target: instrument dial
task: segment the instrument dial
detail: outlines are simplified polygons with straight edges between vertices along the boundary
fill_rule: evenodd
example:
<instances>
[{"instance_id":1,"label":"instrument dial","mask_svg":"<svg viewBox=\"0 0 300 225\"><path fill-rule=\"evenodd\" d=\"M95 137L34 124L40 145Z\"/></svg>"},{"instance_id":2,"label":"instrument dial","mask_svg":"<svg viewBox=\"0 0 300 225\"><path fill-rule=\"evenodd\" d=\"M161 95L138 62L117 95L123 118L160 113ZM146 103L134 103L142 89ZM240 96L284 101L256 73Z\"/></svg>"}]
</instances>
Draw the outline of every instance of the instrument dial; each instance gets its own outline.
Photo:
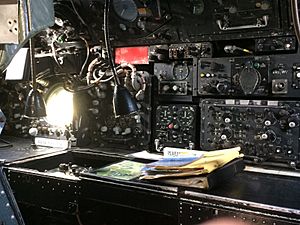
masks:
<instances>
[{"instance_id":1,"label":"instrument dial","mask_svg":"<svg viewBox=\"0 0 300 225\"><path fill-rule=\"evenodd\" d=\"M138 14L138 11L137 6L134 0L113 0L113 7L116 14L122 19L129 22L133 21L137 18Z\"/></svg>"},{"instance_id":2,"label":"instrument dial","mask_svg":"<svg viewBox=\"0 0 300 225\"><path fill-rule=\"evenodd\" d=\"M204 0L196 0L198 1L194 1L192 11L193 9L193 14L196 15L200 15L204 12L205 6L204 2L202 1Z\"/></svg>"},{"instance_id":3,"label":"instrument dial","mask_svg":"<svg viewBox=\"0 0 300 225\"><path fill-rule=\"evenodd\" d=\"M192 124L194 120L194 116L195 112L193 108L189 107L183 107L181 108L183 109L179 110L178 115L178 119L181 125L186 126L188 126Z\"/></svg>"},{"instance_id":4,"label":"instrument dial","mask_svg":"<svg viewBox=\"0 0 300 225\"><path fill-rule=\"evenodd\" d=\"M173 68L173 75L176 80L184 80L188 77L189 73L189 67L185 64L175 64Z\"/></svg>"}]
</instances>

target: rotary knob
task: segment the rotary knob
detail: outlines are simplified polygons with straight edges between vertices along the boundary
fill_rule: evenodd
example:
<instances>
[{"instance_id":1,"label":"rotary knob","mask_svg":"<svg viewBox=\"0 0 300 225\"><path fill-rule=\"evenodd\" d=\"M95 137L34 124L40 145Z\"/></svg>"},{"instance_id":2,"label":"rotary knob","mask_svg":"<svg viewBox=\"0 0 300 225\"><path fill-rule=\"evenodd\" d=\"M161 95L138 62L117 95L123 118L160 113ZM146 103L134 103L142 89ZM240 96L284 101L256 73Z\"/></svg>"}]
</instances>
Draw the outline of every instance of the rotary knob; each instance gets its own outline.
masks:
<instances>
[{"instance_id":1,"label":"rotary knob","mask_svg":"<svg viewBox=\"0 0 300 225\"><path fill-rule=\"evenodd\" d=\"M177 92L179 89L180 88L176 85L175 84L172 88L174 92Z\"/></svg>"},{"instance_id":2,"label":"rotary knob","mask_svg":"<svg viewBox=\"0 0 300 225\"><path fill-rule=\"evenodd\" d=\"M227 93L229 88L229 83L227 82L219 82L216 86L217 91L220 93Z\"/></svg>"},{"instance_id":3,"label":"rotary knob","mask_svg":"<svg viewBox=\"0 0 300 225\"><path fill-rule=\"evenodd\" d=\"M233 134L233 132L230 128L226 127L223 131L221 137L222 140L226 140L232 138Z\"/></svg>"},{"instance_id":4,"label":"rotary knob","mask_svg":"<svg viewBox=\"0 0 300 225\"><path fill-rule=\"evenodd\" d=\"M289 128L294 128L299 126L299 121L300 119L298 115L291 115L288 119L288 124Z\"/></svg>"},{"instance_id":5,"label":"rotary knob","mask_svg":"<svg viewBox=\"0 0 300 225\"><path fill-rule=\"evenodd\" d=\"M278 82L280 83L276 83L275 86L275 90L278 91L282 91L286 88L286 84L283 82Z\"/></svg>"}]
</instances>

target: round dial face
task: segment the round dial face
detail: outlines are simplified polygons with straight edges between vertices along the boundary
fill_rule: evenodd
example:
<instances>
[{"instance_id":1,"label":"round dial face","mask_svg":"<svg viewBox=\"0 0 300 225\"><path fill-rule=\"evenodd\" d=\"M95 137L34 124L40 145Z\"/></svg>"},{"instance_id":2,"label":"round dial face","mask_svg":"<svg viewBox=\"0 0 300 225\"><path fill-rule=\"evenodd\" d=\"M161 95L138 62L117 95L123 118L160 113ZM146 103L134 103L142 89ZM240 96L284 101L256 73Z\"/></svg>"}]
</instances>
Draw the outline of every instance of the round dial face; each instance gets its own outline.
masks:
<instances>
[{"instance_id":1,"label":"round dial face","mask_svg":"<svg viewBox=\"0 0 300 225\"><path fill-rule=\"evenodd\" d=\"M201 15L204 11L205 5L203 1L204 0L196 0L198 1L194 1L193 12L194 15Z\"/></svg>"},{"instance_id":2,"label":"round dial face","mask_svg":"<svg viewBox=\"0 0 300 225\"><path fill-rule=\"evenodd\" d=\"M176 64L175 66L174 64L173 72L174 78L177 80L184 80L188 77L189 73L189 69L187 65L183 64Z\"/></svg>"},{"instance_id":3,"label":"round dial face","mask_svg":"<svg viewBox=\"0 0 300 225\"><path fill-rule=\"evenodd\" d=\"M135 2L133 1L135 0L113 0L113 7L116 14L122 19L128 21L133 21L137 18L138 14L138 10Z\"/></svg>"},{"instance_id":4,"label":"round dial face","mask_svg":"<svg viewBox=\"0 0 300 225\"><path fill-rule=\"evenodd\" d=\"M195 113L193 108L185 107L183 107L180 111L179 109L178 115L178 119L181 124L181 125L186 126L191 125L194 120L194 113Z\"/></svg>"}]
</instances>

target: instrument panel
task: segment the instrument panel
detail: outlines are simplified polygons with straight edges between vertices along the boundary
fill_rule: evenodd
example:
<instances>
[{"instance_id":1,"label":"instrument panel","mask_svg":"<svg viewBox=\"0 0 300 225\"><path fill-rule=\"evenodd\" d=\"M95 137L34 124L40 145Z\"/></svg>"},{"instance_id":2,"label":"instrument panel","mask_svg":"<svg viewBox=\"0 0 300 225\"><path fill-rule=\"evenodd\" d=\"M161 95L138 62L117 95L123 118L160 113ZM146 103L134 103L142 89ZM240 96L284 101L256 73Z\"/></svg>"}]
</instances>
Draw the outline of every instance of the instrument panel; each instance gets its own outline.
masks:
<instances>
[{"instance_id":1,"label":"instrument panel","mask_svg":"<svg viewBox=\"0 0 300 225\"><path fill-rule=\"evenodd\" d=\"M72 124L67 128L70 132L67 136L75 137L79 147L116 148L135 150L141 149L156 152L167 146L209 150L242 144L244 153L251 162L258 163L269 162L294 168L298 166L299 133L298 128L298 104L300 93L300 61L298 45L288 13L289 7L287 2L276 0L252 0L248 1L216 0L121 0L111 0L109 11L109 29L111 45L118 48L140 46L148 50L148 59L142 64L129 65L128 63L116 65L121 85L125 87L136 101L139 108L139 113L118 117L114 117L112 104L114 85L107 57L107 51L101 39L103 35L103 1L79 1L72 4L67 1L56 2L57 8L66 9L66 14L58 10L55 26L47 29L37 36L36 60L37 66L38 88L47 96L58 82L62 84L61 88L73 94L74 111ZM30 85L18 86L1 84L4 101L1 106L8 117L12 133L17 130L19 135L28 136L27 129L36 128L39 135L66 137L63 130L55 130L46 122L24 120L20 113L24 107L24 97L29 89Z\"/></svg>"},{"instance_id":2,"label":"instrument panel","mask_svg":"<svg viewBox=\"0 0 300 225\"><path fill-rule=\"evenodd\" d=\"M196 139L196 116L198 111L196 106L177 104L171 105L159 105L156 110L156 117L154 138L155 150L159 152L162 148L166 146L179 147L183 147L191 149L195 149Z\"/></svg>"},{"instance_id":3,"label":"instrument panel","mask_svg":"<svg viewBox=\"0 0 300 225\"><path fill-rule=\"evenodd\" d=\"M111 0L109 11L109 40L113 49L106 49L103 29L104 1L84 0L54 0L56 8L56 22L54 26L46 29L35 37L35 54L38 89L48 103L51 96L56 96L55 87L71 95L73 99L63 100L59 103L53 100L55 118L61 119L67 110L72 109L72 117L68 124L54 125L49 118L28 119L23 116L26 96L31 88L30 82L6 81L0 74L0 107L7 117L4 134L20 136L30 139L43 138L51 140L63 141L65 149L76 146L70 150L51 157L44 156L38 160L34 159L15 164L17 171L9 171L9 178L21 198L30 199L35 204L36 200L25 194L24 187L32 188L31 173L38 175L37 184L42 196L49 198L45 193L62 196L63 204L57 205L55 201L44 201L41 209L49 211L50 219L59 214L60 221L74 221L75 215L78 221L89 222L104 215L99 213L111 203L111 195L106 195L105 189L110 193L112 189L105 184L116 183L106 179L100 179L105 191L97 197L94 177L86 175L93 169L113 163L112 157L121 161L120 152L129 154L145 150L160 154L165 146L209 151L240 146L246 162L250 165L271 168L297 171L300 167L300 49L293 28L288 0ZM139 204L121 204L117 198L114 206L123 212L116 220L108 214L111 223L123 223L123 215L129 216L125 222L131 225L133 217L141 224L145 222L144 216L151 211L150 218L158 212L157 221L167 224L196 224L218 216L239 218L247 222L266 224L297 224L297 215L285 216L287 212L279 212L275 205L263 205L267 202L258 198L266 194L257 195L250 192L246 194L247 201L241 201L238 185L234 193L231 186L228 191L234 198L224 198L218 195L210 199L201 194L205 199L192 198L182 189L177 203L165 214L156 209L142 207L143 213L135 218ZM119 80L120 85L127 89L138 106L138 112L127 115L115 116L113 99L116 84L115 80ZM108 55L116 49L130 51L132 46L148 50L143 56L143 62L122 62L115 60L117 77L113 77ZM275 176L274 181L262 182L266 177L274 175L259 174L261 180L255 182L246 176L241 184L239 174L236 182L253 190L259 185L269 187L282 178ZM128 182L119 181L123 189L127 184L133 198L137 193ZM88 197L87 201L77 202L74 196ZM289 177L283 177L291 182L285 189L291 188L294 183ZM221 193L226 185L209 193ZM230 201L224 205L218 203L220 199ZM275 199L270 195L270 203L281 201ZM132 210L132 214L127 214L126 205ZM65 211L71 216L62 220ZM292 196L288 205L295 206ZM135 52L128 52L129 56L136 56ZM99 201L104 202L103 207L98 205ZM30 172L18 170L23 167ZM296 193L294 188L289 196ZM154 195L153 202L159 200ZM278 186L278 193L283 190Z\"/></svg>"},{"instance_id":4,"label":"instrument panel","mask_svg":"<svg viewBox=\"0 0 300 225\"><path fill-rule=\"evenodd\" d=\"M299 166L299 159L298 155L299 147L299 139L300 105L298 101L283 101L261 100L227 99L220 100L212 99L207 99L200 102L201 114L201 119L200 148L206 150L210 150L224 148L229 148L235 146L241 146L243 152L246 158L258 163L268 163L276 162L286 164L286 166L293 167Z\"/></svg>"},{"instance_id":5,"label":"instrument panel","mask_svg":"<svg viewBox=\"0 0 300 225\"><path fill-rule=\"evenodd\" d=\"M140 45L147 44L158 44L192 42L214 40L226 40L242 38L251 38L263 36L278 36L283 34L282 30L285 30L284 34L292 34L290 27L282 20L288 20L286 13L288 12L283 10L288 8L287 3L277 0L268 0L264 1L258 0L244 1L220 0L188 0L156 1L128 0L124 1L116 0L112 2L111 16L114 26L112 30L115 36L115 44L120 45L124 44L131 45L134 43Z\"/></svg>"}]
</instances>

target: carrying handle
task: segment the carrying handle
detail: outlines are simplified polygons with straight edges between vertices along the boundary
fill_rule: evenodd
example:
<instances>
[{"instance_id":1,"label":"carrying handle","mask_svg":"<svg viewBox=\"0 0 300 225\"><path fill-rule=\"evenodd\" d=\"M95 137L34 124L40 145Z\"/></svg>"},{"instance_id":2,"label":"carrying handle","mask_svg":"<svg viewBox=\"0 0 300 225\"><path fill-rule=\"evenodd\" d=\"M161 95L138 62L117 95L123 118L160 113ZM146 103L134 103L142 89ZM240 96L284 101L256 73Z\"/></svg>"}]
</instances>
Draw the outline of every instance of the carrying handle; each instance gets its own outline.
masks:
<instances>
[{"instance_id":1,"label":"carrying handle","mask_svg":"<svg viewBox=\"0 0 300 225\"><path fill-rule=\"evenodd\" d=\"M257 18L257 23L255 24L243 25L239 26L229 27L225 24L224 23L223 25L221 20L217 20L216 22L219 27L219 29L224 31L231 30L249 29L252 28L262 28L267 26L268 25L268 21L269 19L268 15L265 15L261 17L263 18Z\"/></svg>"}]
</instances>

